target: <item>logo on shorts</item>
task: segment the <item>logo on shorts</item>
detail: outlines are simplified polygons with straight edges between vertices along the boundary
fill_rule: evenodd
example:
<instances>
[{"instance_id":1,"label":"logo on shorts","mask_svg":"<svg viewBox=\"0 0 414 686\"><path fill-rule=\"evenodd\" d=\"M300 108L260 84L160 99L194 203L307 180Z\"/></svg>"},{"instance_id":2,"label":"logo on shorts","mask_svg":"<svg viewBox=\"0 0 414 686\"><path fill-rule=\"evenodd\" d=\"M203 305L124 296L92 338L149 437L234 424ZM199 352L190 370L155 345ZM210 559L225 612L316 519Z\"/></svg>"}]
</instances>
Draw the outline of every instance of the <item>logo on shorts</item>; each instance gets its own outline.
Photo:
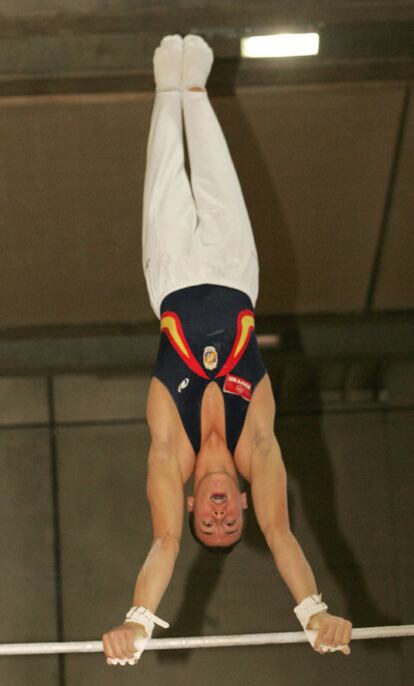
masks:
<instances>
[{"instance_id":1,"label":"logo on shorts","mask_svg":"<svg viewBox=\"0 0 414 686\"><path fill-rule=\"evenodd\" d=\"M181 393L189 384L189 378L187 377L183 379L178 386L178 392Z\"/></svg>"},{"instance_id":2,"label":"logo on shorts","mask_svg":"<svg viewBox=\"0 0 414 686\"><path fill-rule=\"evenodd\" d=\"M213 370L217 367L218 363L218 354L216 348L213 346L205 346L203 353L203 363L206 369Z\"/></svg>"},{"instance_id":3,"label":"logo on shorts","mask_svg":"<svg viewBox=\"0 0 414 686\"><path fill-rule=\"evenodd\" d=\"M238 395L247 401L251 401L251 395L252 383L245 379L241 377L232 374L228 374L226 377L225 382L223 387L223 391L231 394Z\"/></svg>"}]
</instances>

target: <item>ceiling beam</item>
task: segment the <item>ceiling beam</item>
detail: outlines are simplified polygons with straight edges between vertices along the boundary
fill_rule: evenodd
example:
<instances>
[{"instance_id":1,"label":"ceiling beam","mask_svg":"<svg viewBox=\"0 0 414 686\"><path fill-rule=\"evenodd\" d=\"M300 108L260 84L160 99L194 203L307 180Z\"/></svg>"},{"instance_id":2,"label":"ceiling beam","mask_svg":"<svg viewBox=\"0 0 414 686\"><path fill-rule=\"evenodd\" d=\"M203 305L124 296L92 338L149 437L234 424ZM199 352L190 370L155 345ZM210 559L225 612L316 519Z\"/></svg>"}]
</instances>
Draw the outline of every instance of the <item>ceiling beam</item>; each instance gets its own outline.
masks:
<instances>
[{"instance_id":1,"label":"ceiling beam","mask_svg":"<svg viewBox=\"0 0 414 686\"><path fill-rule=\"evenodd\" d=\"M264 27L316 23L336 23L403 22L414 20L414 4L409 0L361 0L357 2L346 0L334 3L324 0L315 1L291 0L287 2L256 1L252 3L245 3L238 0L212 0L207 3L193 3L189 0L176 0L173 4L169 2L146 3L142 6L130 0L110 0L100 5L93 0L85 0L79 10L80 3L71 0L61 1L57 8L54 0L34 0L16 3L12 0L3 0L0 6L0 34L1 38L22 36L61 35L71 33L81 34L126 33L155 30L159 33L177 31L206 30L217 35L229 29L263 25Z\"/></svg>"},{"instance_id":2,"label":"ceiling beam","mask_svg":"<svg viewBox=\"0 0 414 686\"><path fill-rule=\"evenodd\" d=\"M158 322L132 325L108 325L84 327L78 326L11 330L2 332L0 339L0 376L27 374L76 372L81 373L138 372L149 373L154 363L159 341ZM414 311L366 315L318 315L275 317L257 317L256 323L259 345L268 364L288 364L299 360L330 362L357 361L366 362L414 358Z\"/></svg>"}]
</instances>

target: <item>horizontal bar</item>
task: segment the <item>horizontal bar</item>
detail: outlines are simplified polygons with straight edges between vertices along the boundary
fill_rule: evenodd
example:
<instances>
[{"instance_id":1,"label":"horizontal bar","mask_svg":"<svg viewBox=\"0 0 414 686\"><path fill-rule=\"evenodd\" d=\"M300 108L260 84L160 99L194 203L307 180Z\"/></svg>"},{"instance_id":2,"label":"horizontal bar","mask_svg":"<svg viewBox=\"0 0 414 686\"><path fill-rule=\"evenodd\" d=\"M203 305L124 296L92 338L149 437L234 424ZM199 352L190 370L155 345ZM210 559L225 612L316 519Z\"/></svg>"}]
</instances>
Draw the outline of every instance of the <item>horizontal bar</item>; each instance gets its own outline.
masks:
<instances>
[{"instance_id":1,"label":"horizontal bar","mask_svg":"<svg viewBox=\"0 0 414 686\"><path fill-rule=\"evenodd\" d=\"M147 643L146 650L163 650L209 648L301 643L308 642L303 631L297 632L288 632L230 635L152 639ZM70 653L99 653L104 651L102 641L78 641L80 642L34 643L0 644L0 656ZM357 640L391 638L414 636L414 625L355 628L352 632L352 640Z\"/></svg>"}]
</instances>

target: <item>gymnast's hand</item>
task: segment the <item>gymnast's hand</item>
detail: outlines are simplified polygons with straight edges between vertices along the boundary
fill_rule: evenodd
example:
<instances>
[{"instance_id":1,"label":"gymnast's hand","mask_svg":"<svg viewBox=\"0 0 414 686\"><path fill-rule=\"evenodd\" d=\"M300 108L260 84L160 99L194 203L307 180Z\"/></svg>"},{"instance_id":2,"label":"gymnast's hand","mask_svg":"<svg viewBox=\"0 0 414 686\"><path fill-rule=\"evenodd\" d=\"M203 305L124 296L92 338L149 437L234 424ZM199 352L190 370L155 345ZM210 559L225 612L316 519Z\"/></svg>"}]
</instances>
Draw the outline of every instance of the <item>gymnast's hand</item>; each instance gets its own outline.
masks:
<instances>
[{"instance_id":1,"label":"gymnast's hand","mask_svg":"<svg viewBox=\"0 0 414 686\"><path fill-rule=\"evenodd\" d=\"M327 612L321 612L311 617L308 624L307 629L312 630L317 632L316 640L313 645L314 650L322 654L336 650L340 650L344 655L349 655L351 651L349 645L351 639L352 627L351 621L332 615Z\"/></svg>"},{"instance_id":2,"label":"gymnast's hand","mask_svg":"<svg viewBox=\"0 0 414 686\"><path fill-rule=\"evenodd\" d=\"M123 665L128 664L133 665L137 663L144 649L149 637L144 626L135 622L125 622L121 625L114 628L102 636L107 665L114 665L119 664ZM136 641L139 641L139 645L134 645Z\"/></svg>"}]
</instances>

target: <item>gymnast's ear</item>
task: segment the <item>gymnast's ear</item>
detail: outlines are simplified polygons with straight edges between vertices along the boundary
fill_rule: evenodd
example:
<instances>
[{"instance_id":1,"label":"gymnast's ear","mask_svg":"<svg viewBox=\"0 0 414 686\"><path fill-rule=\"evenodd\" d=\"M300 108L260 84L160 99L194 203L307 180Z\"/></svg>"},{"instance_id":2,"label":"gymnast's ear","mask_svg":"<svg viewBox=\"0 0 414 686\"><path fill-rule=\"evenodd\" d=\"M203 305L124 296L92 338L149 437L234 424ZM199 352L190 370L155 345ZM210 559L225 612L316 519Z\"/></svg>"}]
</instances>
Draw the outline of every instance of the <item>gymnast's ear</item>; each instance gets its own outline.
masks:
<instances>
[{"instance_id":1,"label":"gymnast's ear","mask_svg":"<svg viewBox=\"0 0 414 686\"><path fill-rule=\"evenodd\" d=\"M187 511L189 512L193 512L194 506L194 497L192 496L187 496Z\"/></svg>"},{"instance_id":2,"label":"gymnast's ear","mask_svg":"<svg viewBox=\"0 0 414 686\"><path fill-rule=\"evenodd\" d=\"M248 507L247 495L246 492L242 492L244 493L241 493L241 505L243 510L246 510Z\"/></svg>"}]
</instances>

